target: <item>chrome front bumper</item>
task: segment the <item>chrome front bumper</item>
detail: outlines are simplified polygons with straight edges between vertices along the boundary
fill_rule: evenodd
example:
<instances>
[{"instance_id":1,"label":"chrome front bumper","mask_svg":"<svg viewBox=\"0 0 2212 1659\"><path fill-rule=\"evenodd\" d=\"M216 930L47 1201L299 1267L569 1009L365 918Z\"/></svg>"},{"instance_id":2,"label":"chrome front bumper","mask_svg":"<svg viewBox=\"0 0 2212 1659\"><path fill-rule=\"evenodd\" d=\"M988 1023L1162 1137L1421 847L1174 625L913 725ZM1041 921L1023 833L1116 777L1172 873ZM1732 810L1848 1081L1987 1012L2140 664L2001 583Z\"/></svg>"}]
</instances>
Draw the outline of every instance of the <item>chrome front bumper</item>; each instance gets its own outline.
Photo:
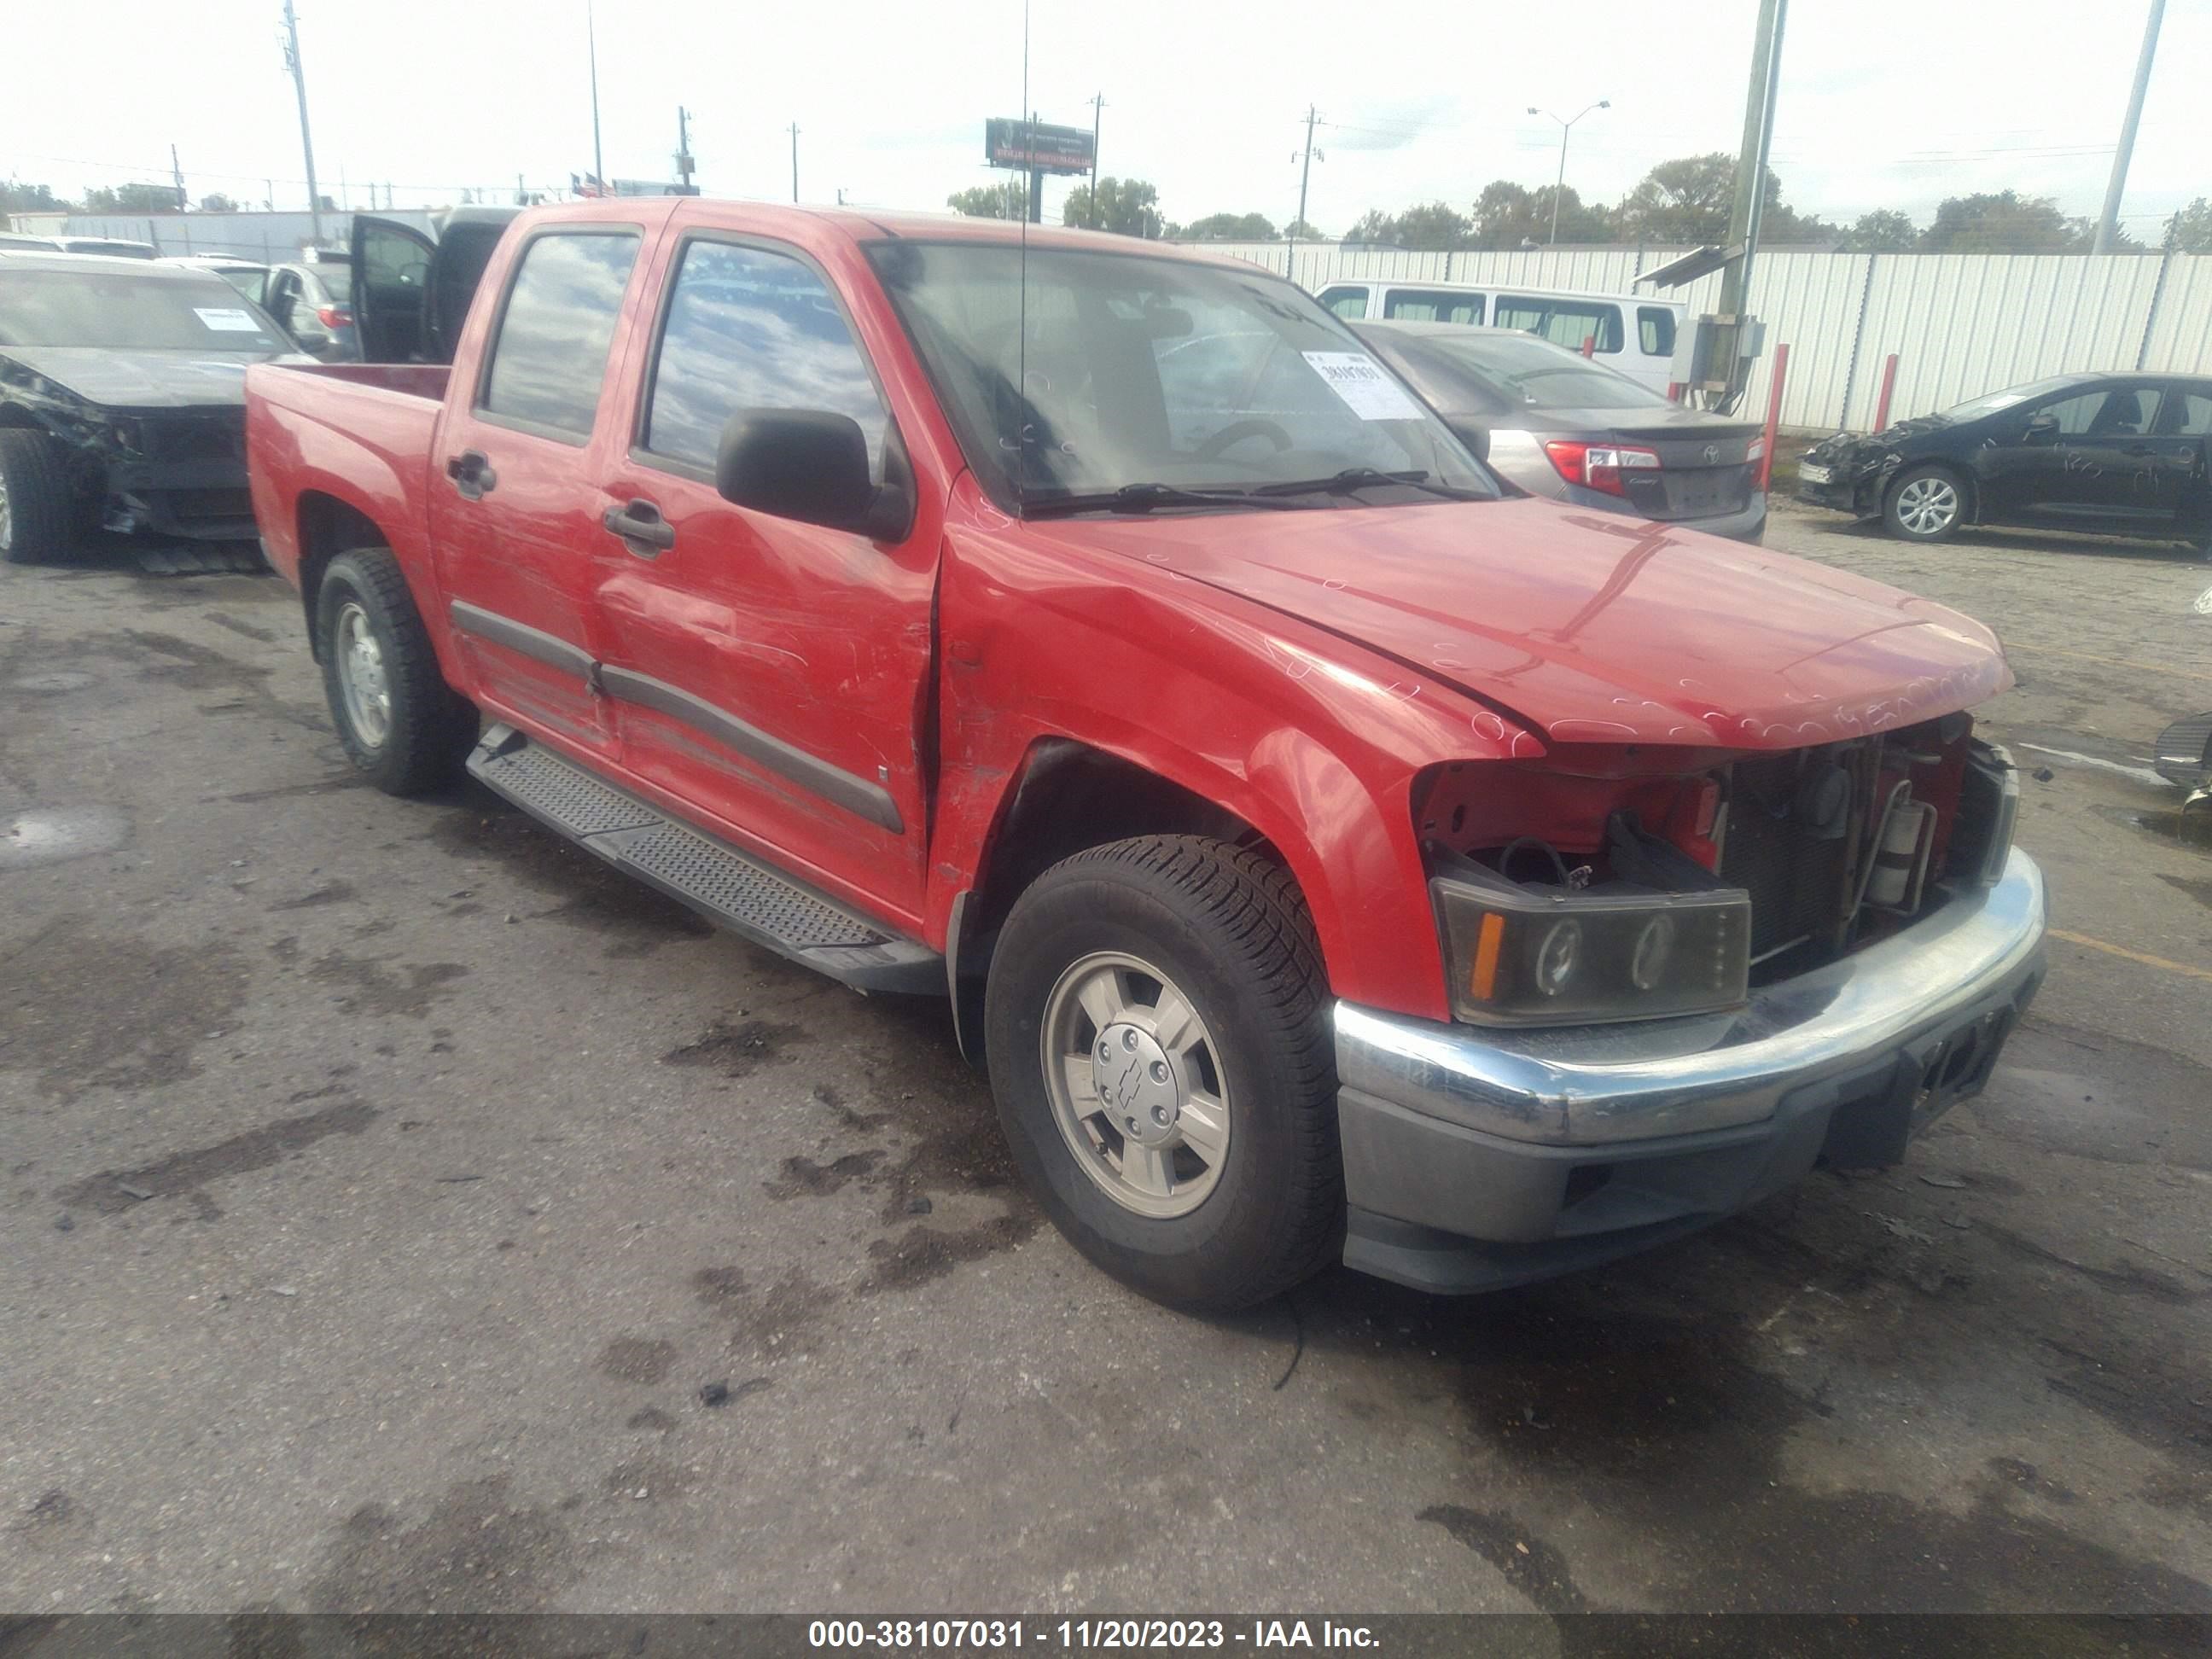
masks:
<instances>
[{"instance_id":1,"label":"chrome front bumper","mask_svg":"<svg viewBox=\"0 0 2212 1659\"><path fill-rule=\"evenodd\" d=\"M1352 1224L1347 1261L1432 1288L1475 1288L1578 1266L1601 1239L1628 1249L1650 1228L1677 1231L1729 1212L1802 1175L1824 1150L1849 1162L1892 1162L1906 1136L1979 1087L2042 975L2046 890L2038 866L2015 848L1993 885L1965 889L1911 928L1822 969L1761 988L1745 1008L1728 1014L1626 1025L1505 1032L1407 1018L1340 1002L1334 1009L1340 1122ZM1387 1264L1361 1241L1410 1226L1468 1239L1532 1247L1577 1239L1563 1266L1475 1275L1481 1284L1449 1285Z\"/></svg>"}]
</instances>

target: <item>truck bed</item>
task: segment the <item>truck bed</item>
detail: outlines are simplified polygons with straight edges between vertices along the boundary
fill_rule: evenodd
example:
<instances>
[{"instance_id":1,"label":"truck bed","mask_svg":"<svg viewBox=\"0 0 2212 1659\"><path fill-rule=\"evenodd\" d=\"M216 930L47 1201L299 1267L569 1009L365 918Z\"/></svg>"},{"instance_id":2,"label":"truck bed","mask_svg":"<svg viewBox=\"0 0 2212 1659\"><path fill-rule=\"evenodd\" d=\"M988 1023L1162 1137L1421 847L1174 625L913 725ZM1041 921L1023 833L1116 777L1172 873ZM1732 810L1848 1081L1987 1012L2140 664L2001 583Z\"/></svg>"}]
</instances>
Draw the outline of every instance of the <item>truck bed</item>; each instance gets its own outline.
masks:
<instances>
[{"instance_id":1,"label":"truck bed","mask_svg":"<svg viewBox=\"0 0 2212 1659\"><path fill-rule=\"evenodd\" d=\"M298 586L303 521L335 503L350 508L380 526L404 562L420 556L426 537L426 489L434 470L432 449L451 373L448 366L430 364L331 364L278 362L253 365L246 376L246 443L255 517L265 550L275 568Z\"/></svg>"}]
</instances>

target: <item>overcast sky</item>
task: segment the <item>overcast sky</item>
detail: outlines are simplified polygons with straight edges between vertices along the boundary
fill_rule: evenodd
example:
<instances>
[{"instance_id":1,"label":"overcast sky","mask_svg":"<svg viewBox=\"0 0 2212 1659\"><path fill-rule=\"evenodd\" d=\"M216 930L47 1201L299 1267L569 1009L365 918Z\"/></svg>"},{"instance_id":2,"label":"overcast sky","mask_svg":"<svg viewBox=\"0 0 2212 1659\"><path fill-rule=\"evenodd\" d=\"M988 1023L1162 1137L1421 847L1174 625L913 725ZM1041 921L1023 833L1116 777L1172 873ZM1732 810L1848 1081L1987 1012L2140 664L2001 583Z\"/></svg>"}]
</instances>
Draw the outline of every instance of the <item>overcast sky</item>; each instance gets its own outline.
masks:
<instances>
[{"instance_id":1,"label":"overcast sky","mask_svg":"<svg viewBox=\"0 0 2212 1659\"><path fill-rule=\"evenodd\" d=\"M1527 105L1571 114L1601 97L1612 100L1575 128L1566 176L1587 199L1614 199L1659 159L1737 145L1755 0L1468 0L1444 9L1214 0L1031 0L1028 100L1045 120L1088 125L1091 95L1104 93L1101 170L1153 180L1170 218L1256 210L1280 224L1296 210L1305 108L1321 111L1309 217L1334 234L1365 210L1444 198L1462 210L1492 178L1547 184L1558 163L1558 128ZM925 210L991 175L981 162L983 118L1022 112L1024 15L1018 1L812 0L800 6L600 0L597 47L605 162L610 177L669 177L679 102L692 111L700 184L710 193L789 198L792 122L797 122L803 198ZM1841 221L1887 206L1923 218L1947 195L2009 187L2055 197L2070 215L2098 210L2139 44L2146 0L1797 0L1787 32L1773 159L1790 204ZM173 142L192 198L219 191L258 206L268 178L278 207L306 204L295 107L276 45L282 0L102 0L73 6L9 0L0 169L61 191L166 177ZM583 0L303 0L301 23L321 189L363 208L368 180L393 182L398 206L455 199L459 187L557 184L592 165ZM2138 238L2212 182L2212 0L2171 0L2123 211Z\"/></svg>"}]
</instances>

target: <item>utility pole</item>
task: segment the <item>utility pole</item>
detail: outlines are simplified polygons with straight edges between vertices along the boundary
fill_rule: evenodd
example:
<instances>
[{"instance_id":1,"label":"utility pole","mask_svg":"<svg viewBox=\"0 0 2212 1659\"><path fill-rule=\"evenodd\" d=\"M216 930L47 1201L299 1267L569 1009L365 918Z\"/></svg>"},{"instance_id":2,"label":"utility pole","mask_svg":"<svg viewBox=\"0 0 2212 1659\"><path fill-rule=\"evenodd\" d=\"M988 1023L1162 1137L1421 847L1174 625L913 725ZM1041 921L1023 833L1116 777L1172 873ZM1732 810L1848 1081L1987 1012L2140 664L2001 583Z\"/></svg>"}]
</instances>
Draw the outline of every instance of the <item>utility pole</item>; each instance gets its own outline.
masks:
<instances>
[{"instance_id":1,"label":"utility pole","mask_svg":"<svg viewBox=\"0 0 2212 1659\"><path fill-rule=\"evenodd\" d=\"M295 81L309 198L312 240L319 246L324 239L320 215L321 204L315 175L302 61L299 44L296 15L292 0L285 0L283 16L286 33L285 64Z\"/></svg>"},{"instance_id":2,"label":"utility pole","mask_svg":"<svg viewBox=\"0 0 2212 1659\"><path fill-rule=\"evenodd\" d=\"M1736 171L1735 195L1727 240L1731 257L1723 269L1719 313L1729 319L1741 319L1747 307L1761 215L1778 79L1778 73L1788 0L1760 0L1748 88L1744 125Z\"/></svg>"},{"instance_id":3,"label":"utility pole","mask_svg":"<svg viewBox=\"0 0 2212 1659\"><path fill-rule=\"evenodd\" d=\"M687 194L690 193L695 167L688 140L688 112L683 106L678 106L679 141L674 161L679 181Z\"/></svg>"},{"instance_id":4,"label":"utility pole","mask_svg":"<svg viewBox=\"0 0 2212 1659\"><path fill-rule=\"evenodd\" d=\"M586 0L587 51L593 137L593 179L599 194L605 195L605 181L601 144L601 131L596 64L595 23L592 0Z\"/></svg>"},{"instance_id":5,"label":"utility pole","mask_svg":"<svg viewBox=\"0 0 2212 1659\"><path fill-rule=\"evenodd\" d=\"M1559 167L1552 209L1548 245L1556 245L1560 201L1564 192L1564 174L1570 135L1573 125L1593 111L1610 108L1609 100L1600 100L1584 108L1571 118L1562 118L1547 111L1540 111L1535 106L1527 106L1529 115L1543 113L1561 125L1562 134Z\"/></svg>"},{"instance_id":6,"label":"utility pole","mask_svg":"<svg viewBox=\"0 0 2212 1659\"><path fill-rule=\"evenodd\" d=\"M341 164L340 176L341 185L339 204L342 211L349 212L349 191L345 167Z\"/></svg>"},{"instance_id":7,"label":"utility pole","mask_svg":"<svg viewBox=\"0 0 2212 1659\"><path fill-rule=\"evenodd\" d=\"M1105 101L1102 92L1091 100L1094 108L1093 149L1090 174L1090 228L1099 228L1100 211L1098 198L1098 173L1097 160L1103 111Z\"/></svg>"},{"instance_id":8,"label":"utility pole","mask_svg":"<svg viewBox=\"0 0 2212 1659\"><path fill-rule=\"evenodd\" d=\"M1285 276L1292 275L1292 259L1296 245L1296 229L1305 222L1310 167L1316 154L1313 145L1314 130L1318 122L1317 109L1310 104L1305 123L1306 130L1305 143L1298 157L1303 160L1298 211L1286 244Z\"/></svg>"},{"instance_id":9,"label":"utility pole","mask_svg":"<svg viewBox=\"0 0 2212 1659\"><path fill-rule=\"evenodd\" d=\"M188 201L185 182L179 158L177 147L173 143L171 146L173 184L176 194L177 210L182 212L187 210Z\"/></svg>"},{"instance_id":10,"label":"utility pole","mask_svg":"<svg viewBox=\"0 0 2212 1659\"><path fill-rule=\"evenodd\" d=\"M523 173L519 172L516 177L516 205L520 206L528 206L528 197L526 190ZM374 192L372 185L372 197Z\"/></svg>"},{"instance_id":11,"label":"utility pole","mask_svg":"<svg viewBox=\"0 0 2212 1659\"><path fill-rule=\"evenodd\" d=\"M273 179L264 178L264 211L273 211Z\"/></svg>"},{"instance_id":12,"label":"utility pole","mask_svg":"<svg viewBox=\"0 0 2212 1659\"><path fill-rule=\"evenodd\" d=\"M792 182L792 199L795 205L799 200L799 152L798 141L800 130L795 120L788 129L791 138Z\"/></svg>"},{"instance_id":13,"label":"utility pole","mask_svg":"<svg viewBox=\"0 0 2212 1659\"><path fill-rule=\"evenodd\" d=\"M2151 0L2130 98L2123 123L2107 190L2094 240L2092 252L2108 253L2116 234L2118 213L2162 21L2164 0Z\"/></svg>"}]
</instances>

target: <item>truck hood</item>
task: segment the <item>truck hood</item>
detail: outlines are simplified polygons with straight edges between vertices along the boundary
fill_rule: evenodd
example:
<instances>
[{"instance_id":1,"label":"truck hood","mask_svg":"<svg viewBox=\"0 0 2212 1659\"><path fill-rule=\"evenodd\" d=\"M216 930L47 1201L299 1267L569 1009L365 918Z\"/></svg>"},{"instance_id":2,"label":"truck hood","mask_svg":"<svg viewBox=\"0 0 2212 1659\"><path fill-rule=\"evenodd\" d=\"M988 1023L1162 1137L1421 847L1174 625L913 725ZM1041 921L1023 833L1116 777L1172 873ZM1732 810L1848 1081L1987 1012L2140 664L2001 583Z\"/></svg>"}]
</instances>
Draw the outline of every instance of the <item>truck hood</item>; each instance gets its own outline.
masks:
<instances>
[{"instance_id":1,"label":"truck hood","mask_svg":"<svg viewBox=\"0 0 2212 1659\"><path fill-rule=\"evenodd\" d=\"M283 354L200 353L181 350L127 351L100 348L0 346L0 356L11 360L90 404L110 409L148 410L244 404L244 372L248 364Z\"/></svg>"},{"instance_id":2,"label":"truck hood","mask_svg":"<svg viewBox=\"0 0 2212 1659\"><path fill-rule=\"evenodd\" d=\"M1784 749L1851 738L1966 708L2012 684L1996 637L1972 619L1924 599L1812 562L1667 526L1528 500L1277 513L1031 522L1031 537L1140 561L1294 617L1452 684L1552 741Z\"/></svg>"}]
</instances>

